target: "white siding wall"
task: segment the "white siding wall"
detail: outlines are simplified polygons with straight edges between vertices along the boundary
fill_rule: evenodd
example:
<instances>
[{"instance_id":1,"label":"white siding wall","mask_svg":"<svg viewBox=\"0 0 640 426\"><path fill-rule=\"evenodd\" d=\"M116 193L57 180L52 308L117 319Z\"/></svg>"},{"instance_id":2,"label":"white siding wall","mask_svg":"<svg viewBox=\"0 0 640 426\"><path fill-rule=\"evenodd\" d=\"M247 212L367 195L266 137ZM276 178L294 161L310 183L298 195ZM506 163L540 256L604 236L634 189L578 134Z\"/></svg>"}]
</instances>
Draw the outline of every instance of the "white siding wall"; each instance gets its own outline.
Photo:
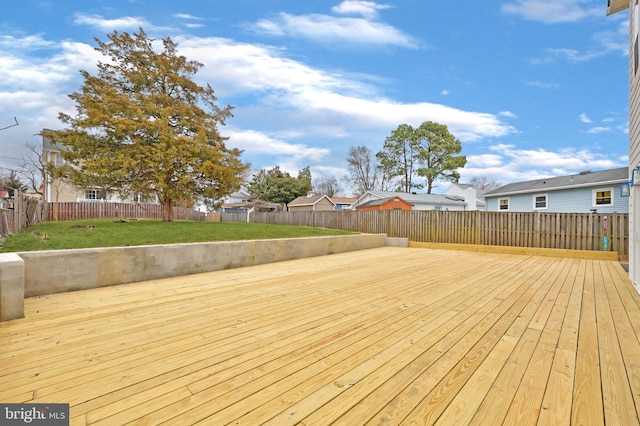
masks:
<instances>
[{"instance_id":1,"label":"white siding wall","mask_svg":"<svg viewBox=\"0 0 640 426\"><path fill-rule=\"evenodd\" d=\"M631 169L640 164L640 69L636 69L636 61L640 62L640 58L636 57L636 43L640 43L639 37L640 29L640 10L635 1L630 1L629 9L630 13L630 40L629 83L630 88L629 107L629 160ZM630 240L629 254L630 278L636 288L640 291L640 187L633 187L630 199L630 216L629 220Z\"/></svg>"}]
</instances>

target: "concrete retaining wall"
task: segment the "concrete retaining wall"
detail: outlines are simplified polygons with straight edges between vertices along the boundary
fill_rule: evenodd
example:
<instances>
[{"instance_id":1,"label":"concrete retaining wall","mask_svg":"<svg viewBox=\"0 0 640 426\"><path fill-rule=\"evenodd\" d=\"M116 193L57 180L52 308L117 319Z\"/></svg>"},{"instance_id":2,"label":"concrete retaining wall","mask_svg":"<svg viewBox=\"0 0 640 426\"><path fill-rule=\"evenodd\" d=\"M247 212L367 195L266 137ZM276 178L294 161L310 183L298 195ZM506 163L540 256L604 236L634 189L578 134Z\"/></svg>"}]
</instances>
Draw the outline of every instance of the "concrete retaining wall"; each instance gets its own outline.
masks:
<instances>
[{"instance_id":1,"label":"concrete retaining wall","mask_svg":"<svg viewBox=\"0 0 640 426\"><path fill-rule=\"evenodd\" d=\"M24 297L28 297L128 283L275 262L307 257L326 255L385 246L388 238L383 234L361 234L360 235L222 242L86 249L62 250L0 254L0 320L20 318L24 315Z\"/></svg>"},{"instance_id":2,"label":"concrete retaining wall","mask_svg":"<svg viewBox=\"0 0 640 426\"><path fill-rule=\"evenodd\" d=\"M7 253L5 254L0 254L0 321L4 321L17 318L22 318L24 315L24 303L25 287L24 274L25 268L24 261L17 253Z\"/></svg>"}]
</instances>

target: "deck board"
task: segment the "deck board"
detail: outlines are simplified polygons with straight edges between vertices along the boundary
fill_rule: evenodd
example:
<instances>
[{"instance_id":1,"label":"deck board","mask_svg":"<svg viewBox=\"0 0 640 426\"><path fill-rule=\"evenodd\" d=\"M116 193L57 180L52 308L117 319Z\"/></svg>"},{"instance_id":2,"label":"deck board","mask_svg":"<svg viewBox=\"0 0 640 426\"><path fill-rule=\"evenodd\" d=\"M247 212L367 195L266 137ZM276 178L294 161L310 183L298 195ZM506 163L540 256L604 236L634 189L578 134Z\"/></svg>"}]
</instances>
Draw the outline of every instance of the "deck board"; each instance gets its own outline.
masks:
<instances>
[{"instance_id":1,"label":"deck board","mask_svg":"<svg viewBox=\"0 0 640 426\"><path fill-rule=\"evenodd\" d=\"M0 402L70 402L72 424L204 424L282 425L427 424L640 424L640 298L620 265L614 261L414 248L389 247L26 299L26 318L0 323Z\"/></svg>"}]
</instances>

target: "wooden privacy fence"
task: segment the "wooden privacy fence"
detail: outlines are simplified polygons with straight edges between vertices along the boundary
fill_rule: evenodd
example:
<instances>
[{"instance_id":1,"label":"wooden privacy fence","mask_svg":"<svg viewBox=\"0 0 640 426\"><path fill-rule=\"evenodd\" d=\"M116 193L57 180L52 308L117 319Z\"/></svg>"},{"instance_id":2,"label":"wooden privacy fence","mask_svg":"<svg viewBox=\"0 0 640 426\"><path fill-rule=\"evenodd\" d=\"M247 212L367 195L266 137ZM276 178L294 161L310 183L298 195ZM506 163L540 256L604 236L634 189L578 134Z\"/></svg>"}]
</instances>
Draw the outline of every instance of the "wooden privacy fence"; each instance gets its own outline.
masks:
<instances>
[{"instance_id":1,"label":"wooden privacy fence","mask_svg":"<svg viewBox=\"0 0 640 426\"><path fill-rule=\"evenodd\" d=\"M14 221L13 214L13 210L6 209L4 208L0 208L0 237L3 237L13 233L14 226L13 225Z\"/></svg>"},{"instance_id":2,"label":"wooden privacy fence","mask_svg":"<svg viewBox=\"0 0 640 426\"><path fill-rule=\"evenodd\" d=\"M259 212L249 214L249 222L283 224L320 227L370 233L385 233L391 237L402 237L418 242L450 243L583 250L604 250L605 222L606 217L607 251L617 251L620 257L628 256L628 214L567 213L451 211L344 211L340 212ZM247 213L221 213L221 222L247 222Z\"/></svg>"},{"instance_id":3,"label":"wooden privacy fence","mask_svg":"<svg viewBox=\"0 0 640 426\"><path fill-rule=\"evenodd\" d=\"M17 190L13 198L5 200L0 207L0 237L19 232L42 220L42 203L36 198L25 195Z\"/></svg>"},{"instance_id":4,"label":"wooden privacy fence","mask_svg":"<svg viewBox=\"0 0 640 426\"><path fill-rule=\"evenodd\" d=\"M0 237L19 232L38 222L45 221L61 221L105 218L122 219L134 218L139 219L162 219L162 206L155 204L99 202L81 202L43 203L36 199L20 195L11 200L11 208L0 208ZM173 219L178 220L205 221L205 214L189 208L173 207Z\"/></svg>"},{"instance_id":5,"label":"wooden privacy fence","mask_svg":"<svg viewBox=\"0 0 640 426\"><path fill-rule=\"evenodd\" d=\"M158 204L128 203L102 202L48 202L44 204L44 220L49 221L60 220L58 221L93 219L104 218L125 219L129 218L148 219L162 219L162 206ZM204 221L206 214L191 209L179 207L173 207L173 219L178 220Z\"/></svg>"}]
</instances>

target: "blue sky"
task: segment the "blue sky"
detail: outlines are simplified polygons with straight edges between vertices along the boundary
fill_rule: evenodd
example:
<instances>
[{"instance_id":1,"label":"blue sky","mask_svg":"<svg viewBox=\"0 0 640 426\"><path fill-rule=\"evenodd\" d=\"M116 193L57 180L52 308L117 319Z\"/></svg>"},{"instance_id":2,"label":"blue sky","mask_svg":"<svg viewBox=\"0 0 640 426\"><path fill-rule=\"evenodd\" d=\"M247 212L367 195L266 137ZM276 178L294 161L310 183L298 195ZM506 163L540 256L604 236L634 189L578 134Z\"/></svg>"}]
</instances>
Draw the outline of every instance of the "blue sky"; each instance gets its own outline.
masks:
<instances>
[{"instance_id":1,"label":"blue sky","mask_svg":"<svg viewBox=\"0 0 640 426\"><path fill-rule=\"evenodd\" d=\"M74 113L74 105L66 95L81 88L80 68L94 74L99 58L93 38L104 40L114 30L134 32L141 28L154 39L170 37L178 44L178 53L205 64L196 81L212 84L221 106L232 105L234 115L221 130L231 146L244 150L243 160L252 164L252 171L278 165L293 174L309 165L314 178L334 176L340 179L346 172L346 152L350 146L365 145L375 152L381 150L385 138L401 123L416 125L429 120L448 125L449 131L461 141L468 163L461 171L461 183L478 176L502 183L625 166L628 161L628 11L605 17L607 0L454 0L340 1L230 0L200 1L148 0L68 1L26 0L3 3L0 18L0 128L12 124L14 115L21 124L0 132L0 170L15 167L26 153L25 143L41 143L37 133L43 128L62 128L58 112ZM436 193L448 186L440 184Z\"/></svg>"}]
</instances>

